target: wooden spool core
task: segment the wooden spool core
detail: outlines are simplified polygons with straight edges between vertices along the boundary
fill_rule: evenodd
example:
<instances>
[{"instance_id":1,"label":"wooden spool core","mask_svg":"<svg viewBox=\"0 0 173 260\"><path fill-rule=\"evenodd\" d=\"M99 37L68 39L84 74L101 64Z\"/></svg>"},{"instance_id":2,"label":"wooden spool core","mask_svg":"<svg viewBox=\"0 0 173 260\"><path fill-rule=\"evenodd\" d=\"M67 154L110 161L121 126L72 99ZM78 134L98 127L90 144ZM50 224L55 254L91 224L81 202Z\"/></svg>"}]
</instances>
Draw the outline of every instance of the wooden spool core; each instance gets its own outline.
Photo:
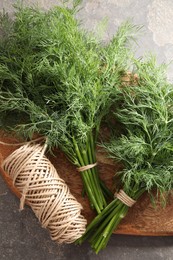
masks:
<instances>
[{"instance_id":1,"label":"wooden spool core","mask_svg":"<svg viewBox=\"0 0 173 260\"><path fill-rule=\"evenodd\" d=\"M150 197L145 193L133 207L129 209L128 215L122 221L115 233L120 234L140 235L155 236L173 236L173 197L170 197L166 208L162 208L162 207L158 202L154 209L150 201ZM69 187L71 192L82 205L84 209L82 213L88 219L88 223L94 218L95 214L90 208L89 203L87 197L82 197L82 183L80 175L76 168L72 165L61 151L57 150L53 152L55 156L49 156L49 158L57 170L61 178L63 178ZM101 178L105 181L108 186L113 190L113 176L120 166L115 164L109 159L105 155L102 151L98 151L97 156L98 166ZM7 146L0 144L0 162L16 149L19 147L13 146ZM0 172L2 176L11 190L16 196L20 197L20 194L13 185L11 180L7 174L0 168ZM2 132L0 132L0 141L8 143L17 143L19 142L16 138L7 136Z\"/></svg>"}]
</instances>

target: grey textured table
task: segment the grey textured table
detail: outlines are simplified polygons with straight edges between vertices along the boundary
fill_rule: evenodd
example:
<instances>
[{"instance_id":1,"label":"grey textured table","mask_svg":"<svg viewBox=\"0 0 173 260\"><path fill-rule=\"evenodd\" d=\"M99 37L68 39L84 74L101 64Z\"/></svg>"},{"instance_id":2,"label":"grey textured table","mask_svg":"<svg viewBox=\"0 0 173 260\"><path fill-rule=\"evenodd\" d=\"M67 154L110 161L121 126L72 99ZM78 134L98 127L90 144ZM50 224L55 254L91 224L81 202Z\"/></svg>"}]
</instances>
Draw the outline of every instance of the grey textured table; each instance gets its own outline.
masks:
<instances>
[{"instance_id":1,"label":"grey textured table","mask_svg":"<svg viewBox=\"0 0 173 260\"><path fill-rule=\"evenodd\" d=\"M139 237L133 236L113 235L106 249L97 256L92 251L89 245L86 243L81 246L69 245L58 245L51 241L47 232L41 228L37 220L34 215L27 206L24 211L19 212L19 201L8 189L5 183L0 176L0 259L9 260L54 260L78 259L82 260L109 259L134 260L143 259L154 260L156 259L173 260L173 237ZM173 1L171 0L88 0L84 0L82 8L78 17L84 21L83 26L91 30L95 30L97 23L105 17L108 17L108 27L104 35L104 40L108 41L114 33L120 23L129 18L133 18L134 23L144 25L144 34L139 40L139 45L136 51L138 56L142 55L144 52L149 51L156 53L159 62L165 61L170 62L173 57L173 33L172 29L173 19ZM0 0L0 11L4 8L11 13L13 12L13 4L16 0ZM47 9L53 5L57 4L57 0L38 0L39 5ZM169 79L173 81L173 65L171 65L168 74ZM28 0L26 4L37 3L33 0Z\"/></svg>"}]
</instances>

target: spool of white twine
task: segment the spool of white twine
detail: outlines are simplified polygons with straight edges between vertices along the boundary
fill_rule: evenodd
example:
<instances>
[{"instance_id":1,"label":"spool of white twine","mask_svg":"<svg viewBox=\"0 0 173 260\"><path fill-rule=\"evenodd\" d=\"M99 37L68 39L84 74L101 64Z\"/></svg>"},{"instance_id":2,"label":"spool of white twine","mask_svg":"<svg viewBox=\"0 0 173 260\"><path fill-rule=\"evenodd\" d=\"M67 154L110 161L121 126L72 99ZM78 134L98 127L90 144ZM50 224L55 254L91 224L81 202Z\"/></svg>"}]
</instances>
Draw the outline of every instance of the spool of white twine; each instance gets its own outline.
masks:
<instances>
[{"instance_id":1,"label":"spool of white twine","mask_svg":"<svg viewBox=\"0 0 173 260\"><path fill-rule=\"evenodd\" d=\"M59 176L55 168L44 154L45 152L46 146L26 144L22 146L5 159L2 166L5 172L12 178L14 186L18 189L21 194L20 209L22 209L26 200L43 226L49 230L51 238L59 243L72 243L83 235L86 229L86 219L81 214L82 207L71 193L68 187L65 183Z\"/></svg>"}]
</instances>

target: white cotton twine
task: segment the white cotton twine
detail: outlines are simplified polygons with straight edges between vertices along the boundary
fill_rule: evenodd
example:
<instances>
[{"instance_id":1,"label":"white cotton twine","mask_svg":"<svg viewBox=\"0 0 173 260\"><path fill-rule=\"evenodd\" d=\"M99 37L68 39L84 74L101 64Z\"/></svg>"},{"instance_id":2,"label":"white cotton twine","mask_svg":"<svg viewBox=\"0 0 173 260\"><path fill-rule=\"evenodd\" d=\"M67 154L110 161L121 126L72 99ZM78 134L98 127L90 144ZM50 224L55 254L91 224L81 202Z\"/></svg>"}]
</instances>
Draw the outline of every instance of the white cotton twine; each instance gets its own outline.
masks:
<instances>
[{"instance_id":1,"label":"white cotton twine","mask_svg":"<svg viewBox=\"0 0 173 260\"><path fill-rule=\"evenodd\" d=\"M32 209L44 228L47 228L50 232L51 239L60 243L72 243L83 235L86 229L87 220L81 215L82 207L70 192L69 188L59 176L55 168L44 154L46 147L39 145L34 145L26 144L16 150L9 156L5 159L2 166L5 172L12 178L14 186L17 188L22 195L20 203L20 208L22 210L26 199Z\"/></svg>"}]
</instances>

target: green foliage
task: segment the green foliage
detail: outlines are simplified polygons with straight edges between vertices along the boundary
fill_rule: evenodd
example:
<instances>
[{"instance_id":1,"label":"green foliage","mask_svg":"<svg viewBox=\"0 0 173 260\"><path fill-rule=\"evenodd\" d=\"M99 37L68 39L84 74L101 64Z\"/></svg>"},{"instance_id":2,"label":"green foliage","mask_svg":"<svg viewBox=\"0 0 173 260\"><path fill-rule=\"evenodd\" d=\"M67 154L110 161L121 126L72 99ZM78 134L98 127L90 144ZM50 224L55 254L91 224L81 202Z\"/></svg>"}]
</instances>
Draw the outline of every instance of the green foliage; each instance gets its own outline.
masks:
<instances>
[{"instance_id":1,"label":"green foliage","mask_svg":"<svg viewBox=\"0 0 173 260\"><path fill-rule=\"evenodd\" d=\"M9 20L10 25L12 23L11 29L6 37L6 48L1 48L0 66L1 97L0 102L2 105L0 110L3 112L12 110L26 112L28 120L27 124L23 123L22 128L25 134L31 136L32 131L41 132L49 137L49 142L51 146L63 143L67 141L66 146L71 145L69 141L69 135L74 135L77 140L82 143L86 142L87 135L94 129L98 131L101 120L108 111L116 92L117 85L120 83L120 77L127 65L127 58L129 54L127 46L133 35L136 28L127 22L120 28L116 35L108 45L103 47L95 38L94 36L79 28L79 25L73 14L73 10L60 7L55 8L46 12L32 7L27 8L17 7L14 22ZM39 123L45 120L53 122L45 125ZM4 99L12 101L10 105L6 102L5 106ZM62 136L61 141L56 137ZM5 15L5 20L7 23L7 18ZM61 124L57 123L58 120Z\"/></svg>"},{"instance_id":2,"label":"green foliage","mask_svg":"<svg viewBox=\"0 0 173 260\"><path fill-rule=\"evenodd\" d=\"M121 187L128 196L136 201L146 191L151 192L156 189L156 197L161 199L164 206L169 193L173 187L173 119L173 90L172 85L167 82L165 75L165 64L157 66L155 58L151 56L149 58L140 61L134 59L134 70L138 75L138 80L133 84L121 87L117 96L117 100L118 104L114 114L122 125L123 132L120 136L115 135L109 143L103 145L113 159L123 162L125 168L117 174L121 180ZM121 221L126 215L128 211L128 206L120 200L115 198L111 203L107 205L101 213L89 224L85 233L77 242L80 244L87 239L88 239L96 253L105 248L114 229L116 229Z\"/></svg>"},{"instance_id":3,"label":"green foliage","mask_svg":"<svg viewBox=\"0 0 173 260\"><path fill-rule=\"evenodd\" d=\"M102 118L107 114L116 94L117 87L121 82L121 77L128 66L128 59L131 54L128 45L133 39L134 31L139 29L128 22L124 23L110 43L106 46L103 46L92 33L88 33L84 30L80 28L79 23L75 18L76 11L80 8L78 5L79 1L74 1L74 6L72 9L61 7L56 7L45 12L35 7L27 7L17 6L14 20L10 20L7 15L3 14L1 19L2 31L5 31L6 26L9 22L9 29L0 43L0 108L1 124L6 125L5 121L9 122L8 118L13 114L17 115L14 124L16 124L15 132L23 134L21 135L31 138L34 132L39 133L47 137L47 141L50 149L55 146L59 146L66 154L73 163L79 167L96 162L95 147ZM91 205L95 207L98 213L102 210L106 203L102 193L96 168L81 173L83 180L85 190L89 197ZM107 195L111 194L106 188L105 190Z\"/></svg>"},{"instance_id":4,"label":"green foliage","mask_svg":"<svg viewBox=\"0 0 173 260\"><path fill-rule=\"evenodd\" d=\"M125 134L118 137L114 137L112 141L106 147L113 158L122 161L125 167L122 176L122 180L125 186L130 188L130 184L133 182L145 185L147 190L150 191L154 188L157 188L161 192L170 191L173 186L173 119L173 90L172 85L166 80L166 65L163 64L158 66L154 57L150 56L144 60L134 60L135 70L139 77L137 85L128 86L121 89L119 94L121 106L115 111L115 116L124 126Z\"/></svg>"}]
</instances>

